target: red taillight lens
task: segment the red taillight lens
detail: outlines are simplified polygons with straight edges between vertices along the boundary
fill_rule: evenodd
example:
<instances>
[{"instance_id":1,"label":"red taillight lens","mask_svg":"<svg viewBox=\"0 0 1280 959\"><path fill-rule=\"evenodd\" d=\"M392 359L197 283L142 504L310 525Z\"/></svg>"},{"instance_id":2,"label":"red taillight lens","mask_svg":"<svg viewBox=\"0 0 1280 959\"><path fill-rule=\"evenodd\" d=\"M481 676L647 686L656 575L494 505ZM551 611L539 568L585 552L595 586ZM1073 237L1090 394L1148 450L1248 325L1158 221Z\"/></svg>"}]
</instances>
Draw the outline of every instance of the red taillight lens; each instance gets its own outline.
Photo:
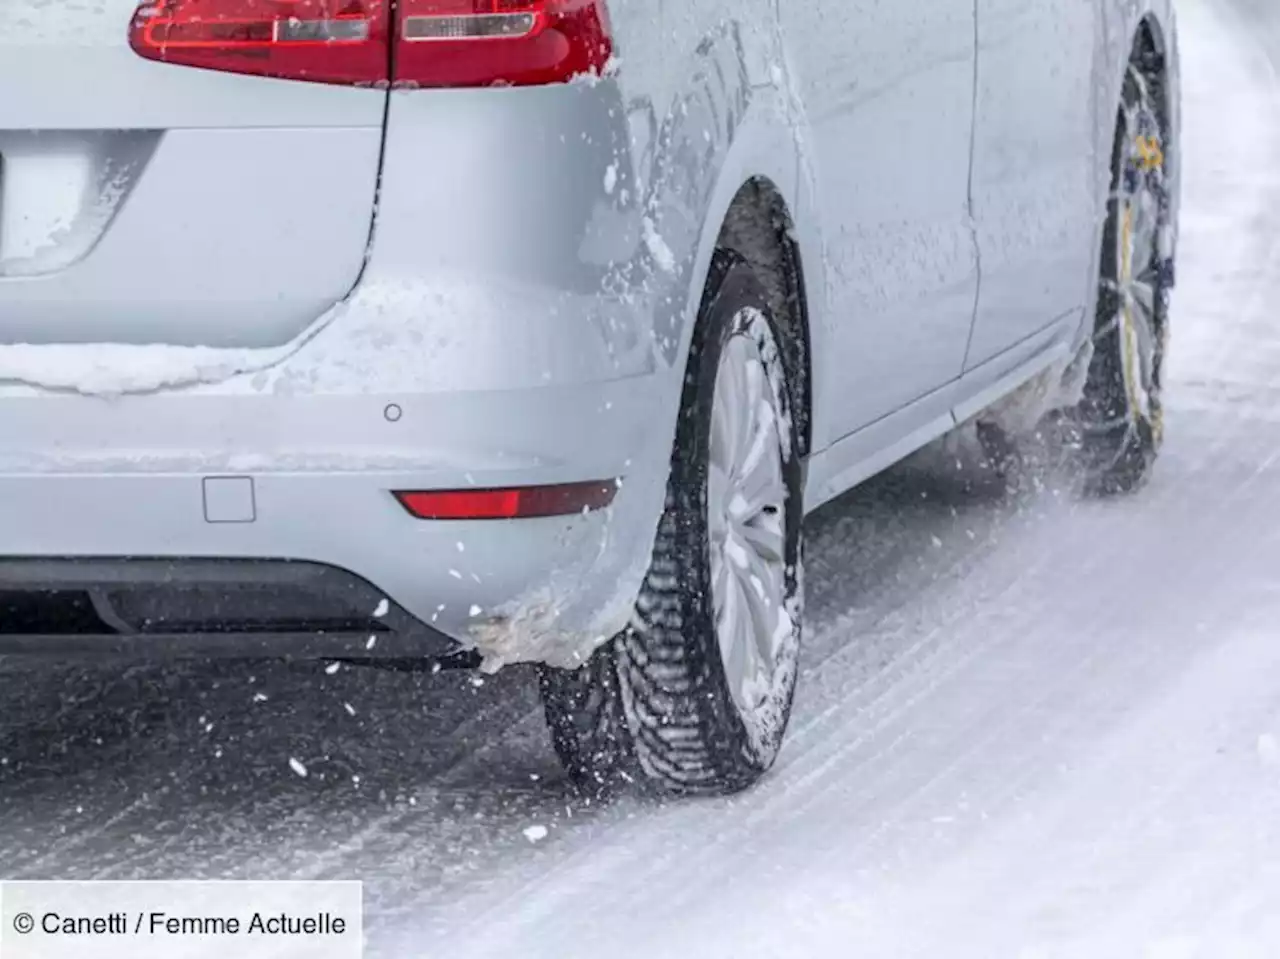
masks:
<instances>
[{"instance_id":1,"label":"red taillight lens","mask_svg":"<svg viewBox=\"0 0 1280 959\"><path fill-rule=\"evenodd\" d=\"M142 4L135 14L130 33L131 47L142 57L163 62L236 73L337 84L374 85L389 81L388 28L390 0L151 0Z\"/></svg>"},{"instance_id":2,"label":"red taillight lens","mask_svg":"<svg viewBox=\"0 0 1280 959\"><path fill-rule=\"evenodd\" d=\"M398 37L394 54L393 82L407 86L448 87L503 85L524 86L564 82L576 76L602 72L613 54L604 0L398 0Z\"/></svg>"},{"instance_id":3,"label":"red taillight lens","mask_svg":"<svg viewBox=\"0 0 1280 959\"><path fill-rule=\"evenodd\" d=\"M372 85L392 82L408 87L526 86L564 82L576 76L603 72L613 52L604 0L145 0L135 14L130 32L131 48L149 60L230 72L337 84ZM393 4L396 11L393 50L390 25Z\"/></svg>"},{"instance_id":4,"label":"red taillight lens","mask_svg":"<svg viewBox=\"0 0 1280 959\"><path fill-rule=\"evenodd\" d=\"M414 517L427 520L483 520L545 517L575 514L605 508L613 502L618 486L617 481L610 480L549 486L441 491L401 491L394 494L404 508Z\"/></svg>"}]
</instances>

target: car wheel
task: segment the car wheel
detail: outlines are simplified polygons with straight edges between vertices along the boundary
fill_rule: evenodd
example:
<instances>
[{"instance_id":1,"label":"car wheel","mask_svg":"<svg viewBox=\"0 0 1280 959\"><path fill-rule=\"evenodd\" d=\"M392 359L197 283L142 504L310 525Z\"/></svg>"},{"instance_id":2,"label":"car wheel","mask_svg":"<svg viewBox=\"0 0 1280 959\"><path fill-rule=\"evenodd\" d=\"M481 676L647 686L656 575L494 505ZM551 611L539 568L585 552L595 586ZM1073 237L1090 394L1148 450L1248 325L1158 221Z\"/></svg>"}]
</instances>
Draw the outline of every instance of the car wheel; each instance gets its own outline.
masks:
<instances>
[{"instance_id":1,"label":"car wheel","mask_svg":"<svg viewBox=\"0 0 1280 959\"><path fill-rule=\"evenodd\" d=\"M724 794L747 788L771 767L778 753L791 710L802 630L802 475L783 354L765 291L743 259L719 251L700 313L686 373L664 513L632 626L599 651L579 670L540 669L540 686L555 749L574 781L594 794L630 787L666 794Z\"/></svg>"},{"instance_id":2,"label":"car wheel","mask_svg":"<svg viewBox=\"0 0 1280 959\"><path fill-rule=\"evenodd\" d=\"M1083 397L1074 417L1084 458L1086 490L1102 496L1135 490L1149 478L1162 442L1164 425L1162 399L1163 374L1169 330L1169 295L1172 283L1170 198L1166 178L1168 145L1162 105L1152 89L1152 79L1135 65L1128 70L1118 117L1112 161L1112 182L1104 231L1094 348Z\"/></svg>"}]
</instances>

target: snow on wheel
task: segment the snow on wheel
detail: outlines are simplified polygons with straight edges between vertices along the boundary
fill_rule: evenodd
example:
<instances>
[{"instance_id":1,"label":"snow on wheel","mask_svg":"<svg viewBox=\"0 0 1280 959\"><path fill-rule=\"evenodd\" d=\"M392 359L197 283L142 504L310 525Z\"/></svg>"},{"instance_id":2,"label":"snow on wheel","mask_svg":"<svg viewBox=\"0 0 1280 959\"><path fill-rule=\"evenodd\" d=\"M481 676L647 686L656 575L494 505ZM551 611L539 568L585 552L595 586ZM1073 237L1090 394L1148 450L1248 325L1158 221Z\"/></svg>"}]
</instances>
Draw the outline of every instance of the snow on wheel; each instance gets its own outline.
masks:
<instances>
[{"instance_id":1,"label":"snow on wheel","mask_svg":"<svg viewBox=\"0 0 1280 959\"><path fill-rule=\"evenodd\" d=\"M732 254L718 252L692 345L676 435L665 511L633 625L577 671L542 668L539 681L556 750L574 780L594 792L632 785L664 793L727 793L750 786L772 765L780 748L794 693L802 623L802 486L787 375L767 297L748 265Z\"/></svg>"},{"instance_id":2,"label":"snow on wheel","mask_svg":"<svg viewBox=\"0 0 1280 959\"><path fill-rule=\"evenodd\" d=\"M1168 152L1175 146L1166 139L1167 123L1158 70L1149 68L1148 55L1139 48L1127 72L1118 116L1112 162L1112 183L1104 232L1097 318L1093 337L1094 353L1077 419L1085 460L1087 490L1097 494L1128 492L1142 485L1151 472L1163 438L1162 378L1169 330L1168 315L1172 277L1170 196L1167 182Z\"/></svg>"}]
</instances>

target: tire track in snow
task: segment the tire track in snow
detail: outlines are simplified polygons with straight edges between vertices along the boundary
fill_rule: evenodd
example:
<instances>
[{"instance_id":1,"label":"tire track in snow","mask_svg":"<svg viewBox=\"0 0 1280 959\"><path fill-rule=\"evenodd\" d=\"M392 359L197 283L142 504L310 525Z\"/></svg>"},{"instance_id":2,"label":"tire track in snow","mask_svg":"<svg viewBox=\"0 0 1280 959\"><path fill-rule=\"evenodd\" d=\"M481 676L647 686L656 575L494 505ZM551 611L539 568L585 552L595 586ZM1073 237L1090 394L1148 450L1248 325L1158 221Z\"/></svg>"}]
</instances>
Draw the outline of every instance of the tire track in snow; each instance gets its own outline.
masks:
<instances>
[{"instance_id":1,"label":"tire track in snow","mask_svg":"<svg viewBox=\"0 0 1280 959\"><path fill-rule=\"evenodd\" d=\"M932 761L923 761L912 725L945 688L1035 630L1040 610L1022 601L1011 604L1018 612L1002 630L986 630L984 620L966 623L966 603L949 593L965 591L957 585L929 604L950 612L939 619L929 610L922 617L937 624L912 652L916 653L867 704L857 702L869 691L862 687L823 711L831 720L824 740L831 752L798 758L791 754L779 772L779 787L705 810L676 809L659 829L643 819L618 843L620 850L584 849L563 867L540 875L512 892L465 927L475 955L501 955L518 946L522 927L538 928L560 914L569 915L590 887L599 886L594 909L581 913L586 930L561 920L557 942L595 941L600 932L590 925L597 909L605 916L633 909L655 917L685 917L699 901L724 902L723 889L760 858L800 874L809 868L823 875L824 858L805 829L787 831L786 844L751 843L751 837L765 827L783 831L807 818L826 823L863 824L866 831L857 832L830 854L853 862L870 846L880 841L935 790L972 764L991 742L1026 722L1070 686L1082 686L1087 673L1115 671L1110 649L1095 645L1084 658L1039 680L1011 710L993 698L969 716L962 735L946 741ZM1053 567L1053 560L1026 563L1007 551L994 557L1006 581L994 598L997 603ZM1031 772L1001 778L1002 791L986 794L987 808L1000 805L1033 776ZM1034 555L1043 545L1044 517L1035 518L1020 552ZM889 819L878 826L868 813L878 805ZM626 891L626 905L610 898L615 888ZM506 914L512 920L495 933L491 927ZM1067 709L1056 726L1069 726L1074 719ZM681 866L694 861L701 865L693 874L684 873ZM536 895L539 886L559 888L555 895ZM532 894L538 908L518 908ZM732 816L732 826L717 826L714 821ZM677 932L664 928L664 937L679 940ZM740 898L729 896L736 909L745 908ZM1089 512L1111 515L1110 505Z\"/></svg>"}]
</instances>

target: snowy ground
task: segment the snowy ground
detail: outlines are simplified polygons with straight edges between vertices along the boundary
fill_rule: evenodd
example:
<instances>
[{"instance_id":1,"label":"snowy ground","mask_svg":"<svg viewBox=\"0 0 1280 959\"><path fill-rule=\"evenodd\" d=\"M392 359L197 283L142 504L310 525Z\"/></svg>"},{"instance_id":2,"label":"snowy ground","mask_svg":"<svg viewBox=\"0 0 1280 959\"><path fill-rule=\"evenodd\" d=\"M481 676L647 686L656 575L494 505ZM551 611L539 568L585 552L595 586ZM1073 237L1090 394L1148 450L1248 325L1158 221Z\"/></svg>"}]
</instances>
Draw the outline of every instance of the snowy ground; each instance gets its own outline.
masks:
<instances>
[{"instance_id":1,"label":"snowy ground","mask_svg":"<svg viewBox=\"0 0 1280 959\"><path fill-rule=\"evenodd\" d=\"M1187 78L1187 170L1183 285L1178 295L1169 443L1156 480L1140 499L1084 504L1050 490L1009 500L970 475L950 480L901 470L827 508L814 522L807 657L793 731L776 775L736 801L592 808L568 795L549 751L528 672L513 671L475 686L469 675L407 676L267 664L197 664L117 670L11 662L0 669L0 874L15 878L364 878L372 956L529 957L806 956L1216 959L1280 955L1280 414L1280 124L1280 10L1272 0L1183 0L1182 16ZM538 824L550 833L535 844L523 832Z\"/></svg>"}]
</instances>

